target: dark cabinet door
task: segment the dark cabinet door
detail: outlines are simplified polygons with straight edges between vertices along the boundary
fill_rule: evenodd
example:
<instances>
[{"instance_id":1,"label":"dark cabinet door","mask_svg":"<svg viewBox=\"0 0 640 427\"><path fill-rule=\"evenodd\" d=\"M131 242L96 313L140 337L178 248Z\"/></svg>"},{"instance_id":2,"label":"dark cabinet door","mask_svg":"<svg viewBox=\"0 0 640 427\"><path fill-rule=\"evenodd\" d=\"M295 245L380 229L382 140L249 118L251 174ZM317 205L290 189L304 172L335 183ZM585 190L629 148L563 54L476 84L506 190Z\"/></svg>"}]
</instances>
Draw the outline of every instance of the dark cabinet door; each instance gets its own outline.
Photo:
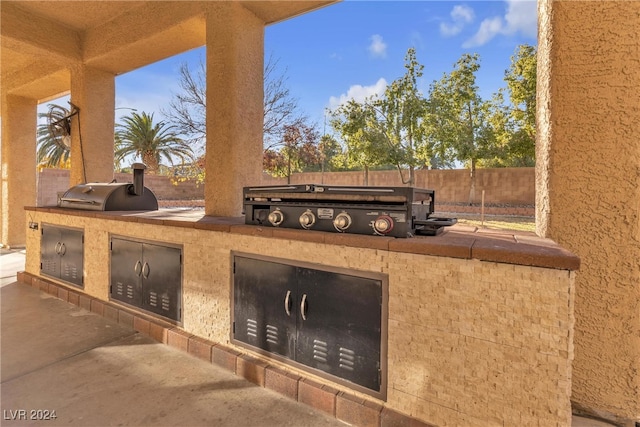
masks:
<instances>
[{"instance_id":1,"label":"dark cabinet door","mask_svg":"<svg viewBox=\"0 0 640 427\"><path fill-rule=\"evenodd\" d=\"M182 290L182 248L173 247L117 238L111 238L111 284L110 293L112 298L135 306L174 320L181 320Z\"/></svg>"},{"instance_id":2,"label":"dark cabinet door","mask_svg":"<svg viewBox=\"0 0 640 427\"><path fill-rule=\"evenodd\" d=\"M306 365L345 379L372 390L380 391L381 384L380 369L382 309L382 281L319 270L303 268L298 268L297 280L300 303L300 313L298 317L296 360Z\"/></svg>"},{"instance_id":3,"label":"dark cabinet door","mask_svg":"<svg viewBox=\"0 0 640 427\"><path fill-rule=\"evenodd\" d=\"M79 286L83 286L83 231L68 229L63 229L61 232L61 243L59 247L60 265L60 277L61 279Z\"/></svg>"},{"instance_id":4,"label":"dark cabinet door","mask_svg":"<svg viewBox=\"0 0 640 427\"><path fill-rule=\"evenodd\" d=\"M234 318L233 339L288 358L300 364L345 380L376 392L382 392L382 327L384 303L382 279L357 276L235 255L234 260Z\"/></svg>"},{"instance_id":5,"label":"dark cabinet door","mask_svg":"<svg viewBox=\"0 0 640 427\"><path fill-rule=\"evenodd\" d=\"M170 247L154 244L144 243L139 245L141 250L141 258L142 265L141 269L142 283L142 308L174 320L180 320L181 312L181 300L182 252L180 248Z\"/></svg>"},{"instance_id":6,"label":"dark cabinet door","mask_svg":"<svg viewBox=\"0 0 640 427\"><path fill-rule=\"evenodd\" d=\"M83 231L43 224L41 238L41 273L79 286L83 286Z\"/></svg>"},{"instance_id":7,"label":"dark cabinet door","mask_svg":"<svg viewBox=\"0 0 640 427\"><path fill-rule=\"evenodd\" d=\"M141 243L122 239L112 238L111 243L111 280L110 293L111 298L139 307L142 305L142 270L143 264L141 259L142 251Z\"/></svg>"},{"instance_id":8,"label":"dark cabinet door","mask_svg":"<svg viewBox=\"0 0 640 427\"><path fill-rule=\"evenodd\" d=\"M296 267L283 264L236 256L234 262L234 326L233 335L235 339L261 349L293 359L295 354L296 321L297 311L297 292L295 282Z\"/></svg>"},{"instance_id":9,"label":"dark cabinet door","mask_svg":"<svg viewBox=\"0 0 640 427\"><path fill-rule=\"evenodd\" d=\"M42 274L58 278L60 277L60 258L58 254L58 249L61 244L61 234L59 228L46 225L43 224L41 234L41 272Z\"/></svg>"}]
</instances>

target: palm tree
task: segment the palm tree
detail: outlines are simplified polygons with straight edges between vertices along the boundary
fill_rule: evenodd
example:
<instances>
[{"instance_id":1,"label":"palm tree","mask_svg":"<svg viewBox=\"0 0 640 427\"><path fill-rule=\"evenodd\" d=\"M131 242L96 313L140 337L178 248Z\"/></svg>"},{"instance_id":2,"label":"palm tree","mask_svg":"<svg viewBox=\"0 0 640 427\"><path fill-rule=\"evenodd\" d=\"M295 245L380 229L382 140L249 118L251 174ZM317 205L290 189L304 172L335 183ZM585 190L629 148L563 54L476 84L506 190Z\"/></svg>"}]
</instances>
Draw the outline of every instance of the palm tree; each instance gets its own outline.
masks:
<instances>
[{"instance_id":1,"label":"palm tree","mask_svg":"<svg viewBox=\"0 0 640 427\"><path fill-rule=\"evenodd\" d=\"M69 168L70 152L70 147L60 134L56 135L51 132L50 122L60 121L71 114L70 110L56 104L48 104L49 111L46 113L39 113L37 117L46 119L48 122L38 125L37 133L37 159L39 167L65 168Z\"/></svg>"},{"instance_id":2,"label":"palm tree","mask_svg":"<svg viewBox=\"0 0 640 427\"><path fill-rule=\"evenodd\" d=\"M120 160L129 155L133 155L140 158L147 166L150 173L158 174L161 158L166 159L170 164L174 165L174 158L179 158L183 164L185 160L193 161L193 152L190 146L174 132L174 126L167 126L165 122L153 123L153 114L148 114L144 112L140 114L134 112L130 115L122 118L123 123L116 125L115 140L115 159Z\"/></svg>"}]
</instances>

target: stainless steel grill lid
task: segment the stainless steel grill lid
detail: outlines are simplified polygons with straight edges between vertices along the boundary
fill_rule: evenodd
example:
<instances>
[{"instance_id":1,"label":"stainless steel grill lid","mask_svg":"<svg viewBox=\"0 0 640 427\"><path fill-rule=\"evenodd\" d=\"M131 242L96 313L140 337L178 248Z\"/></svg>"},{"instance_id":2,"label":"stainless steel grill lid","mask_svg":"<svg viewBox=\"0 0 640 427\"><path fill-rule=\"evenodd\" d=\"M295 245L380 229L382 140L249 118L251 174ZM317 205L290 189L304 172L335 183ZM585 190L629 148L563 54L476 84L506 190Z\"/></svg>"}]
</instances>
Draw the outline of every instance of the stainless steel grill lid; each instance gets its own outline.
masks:
<instances>
[{"instance_id":1,"label":"stainless steel grill lid","mask_svg":"<svg viewBox=\"0 0 640 427\"><path fill-rule=\"evenodd\" d=\"M133 171L133 183L88 183L76 185L65 192L58 202L59 207L87 210L108 211L147 210L158 210L157 200L153 192L144 186L144 170L146 166L141 163L134 163L132 167Z\"/></svg>"},{"instance_id":2,"label":"stainless steel grill lid","mask_svg":"<svg viewBox=\"0 0 640 427\"><path fill-rule=\"evenodd\" d=\"M158 203L156 198L152 191L145 187L141 195L136 195L134 191L134 185L130 183L88 183L77 185L66 191L57 204L61 207L85 210L108 211L145 210L158 210Z\"/></svg>"}]
</instances>

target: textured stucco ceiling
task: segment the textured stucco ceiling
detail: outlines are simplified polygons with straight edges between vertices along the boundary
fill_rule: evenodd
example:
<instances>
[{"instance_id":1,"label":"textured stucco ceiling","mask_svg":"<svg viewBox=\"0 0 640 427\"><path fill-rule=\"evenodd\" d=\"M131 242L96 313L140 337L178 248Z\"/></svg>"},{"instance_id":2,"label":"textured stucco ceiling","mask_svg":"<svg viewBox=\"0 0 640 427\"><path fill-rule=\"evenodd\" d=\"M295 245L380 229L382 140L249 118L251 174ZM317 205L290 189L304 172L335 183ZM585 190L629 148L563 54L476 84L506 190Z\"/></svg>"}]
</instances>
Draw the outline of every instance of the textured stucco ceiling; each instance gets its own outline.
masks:
<instances>
[{"instance_id":1,"label":"textured stucco ceiling","mask_svg":"<svg viewBox=\"0 0 640 427\"><path fill-rule=\"evenodd\" d=\"M146 2L126 1L24 1L12 2L10 1L6 3L15 3L17 6L33 16L41 17L60 24L77 31L83 31L103 24L140 6Z\"/></svg>"},{"instance_id":2,"label":"textured stucco ceiling","mask_svg":"<svg viewBox=\"0 0 640 427\"><path fill-rule=\"evenodd\" d=\"M75 64L86 64L118 75L156 61L205 44L205 11L221 2L177 1L173 2L143 1L4 1L0 2L0 75L3 92L42 100L69 90L69 71ZM310 0L306 1L237 1L267 25L287 19L336 2L335 0Z\"/></svg>"}]
</instances>

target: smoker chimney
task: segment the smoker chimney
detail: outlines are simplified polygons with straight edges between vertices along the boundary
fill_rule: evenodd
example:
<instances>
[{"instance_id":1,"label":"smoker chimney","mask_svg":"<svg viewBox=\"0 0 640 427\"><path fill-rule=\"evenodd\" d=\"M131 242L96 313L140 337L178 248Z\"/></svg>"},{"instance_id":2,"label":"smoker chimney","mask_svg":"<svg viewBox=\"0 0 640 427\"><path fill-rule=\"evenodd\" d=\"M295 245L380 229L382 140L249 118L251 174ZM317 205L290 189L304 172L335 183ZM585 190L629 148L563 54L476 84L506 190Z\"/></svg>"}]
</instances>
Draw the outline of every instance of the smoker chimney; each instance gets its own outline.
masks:
<instances>
[{"instance_id":1,"label":"smoker chimney","mask_svg":"<svg viewBox=\"0 0 640 427\"><path fill-rule=\"evenodd\" d=\"M133 194L137 196L143 195L144 191L144 171L147 167L142 163L135 163L131 166L133 170Z\"/></svg>"}]
</instances>

